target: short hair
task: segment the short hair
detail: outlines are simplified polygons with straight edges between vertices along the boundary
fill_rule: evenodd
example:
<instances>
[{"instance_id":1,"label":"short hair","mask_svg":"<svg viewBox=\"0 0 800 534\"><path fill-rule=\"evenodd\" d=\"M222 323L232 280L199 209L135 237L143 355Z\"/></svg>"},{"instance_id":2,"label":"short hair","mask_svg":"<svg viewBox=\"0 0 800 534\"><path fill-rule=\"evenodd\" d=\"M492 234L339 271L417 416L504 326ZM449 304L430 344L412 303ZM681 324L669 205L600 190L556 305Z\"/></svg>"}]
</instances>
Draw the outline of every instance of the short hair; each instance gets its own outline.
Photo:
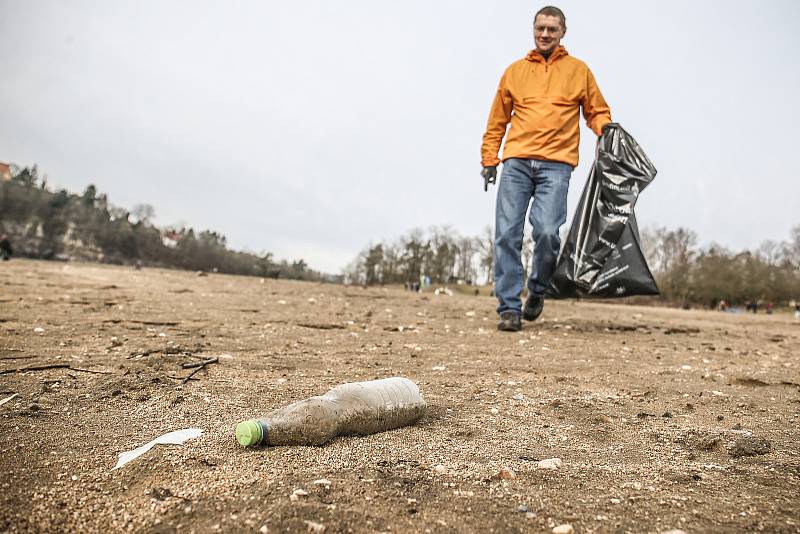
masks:
<instances>
[{"instance_id":1,"label":"short hair","mask_svg":"<svg viewBox=\"0 0 800 534\"><path fill-rule=\"evenodd\" d=\"M553 16L558 17L561 25L564 30L566 30L566 21L565 16L562 10L554 6L545 6L538 11L535 15L534 20L534 24L536 19L540 15Z\"/></svg>"}]
</instances>

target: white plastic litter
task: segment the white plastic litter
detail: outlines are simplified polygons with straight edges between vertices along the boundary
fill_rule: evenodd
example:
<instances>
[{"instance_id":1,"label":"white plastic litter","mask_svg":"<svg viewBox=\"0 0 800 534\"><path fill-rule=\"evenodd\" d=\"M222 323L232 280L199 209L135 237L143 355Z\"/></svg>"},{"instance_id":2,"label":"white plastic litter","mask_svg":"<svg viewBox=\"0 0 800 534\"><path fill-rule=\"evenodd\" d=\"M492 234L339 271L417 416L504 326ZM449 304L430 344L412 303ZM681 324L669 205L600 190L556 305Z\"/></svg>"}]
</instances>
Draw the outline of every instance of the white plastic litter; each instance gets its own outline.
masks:
<instances>
[{"instance_id":1,"label":"white plastic litter","mask_svg":"<svg viewBox=\"0 0 800 534\"><path fill-rule=\"evenodd\" d=\"M199 437L204 430L197 428L187 428L170 432L158 437L150 442L135 449L121 453L119 455L117 463L112 470L118 469L133 460L144 454L157 444L182 445L185 441Z\"/></svg>"}]
</instances>

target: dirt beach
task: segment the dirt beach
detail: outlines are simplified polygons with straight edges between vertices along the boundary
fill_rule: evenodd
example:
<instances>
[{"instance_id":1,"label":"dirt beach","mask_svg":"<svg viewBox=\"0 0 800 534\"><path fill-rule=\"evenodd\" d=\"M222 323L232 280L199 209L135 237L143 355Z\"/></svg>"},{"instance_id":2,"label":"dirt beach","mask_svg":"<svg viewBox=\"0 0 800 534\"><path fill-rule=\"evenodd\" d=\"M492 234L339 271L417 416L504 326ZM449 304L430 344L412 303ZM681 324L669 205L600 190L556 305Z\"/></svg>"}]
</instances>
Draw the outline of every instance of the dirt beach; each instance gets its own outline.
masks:
<instances>
[{"instance_id":1,"label":"dirt beach","mask_svg":"<svg viewBox=\"0 0 800 534\"><path fill-rule=\"evenodd\" d=\"M800 324L787 315L745 315L569 301L547 303L542 320L525 324L522 333L496 332L493 299L484 296L416 294L397 288L363 288L151 269L15 260L0 265L0 398L18 395L0 406L0 532L123 531L146 532L548 532L567 523L577 532L800 532ZM417 381L430 410L419 425L371 436L339 438L325 446L244 450L233 438L236 423L342 383L399 375ZM180 446L161 445L114 472L117 455L169 431L191 427L204 429L203 435ZM184 384L184 364L217 357Z\"/></svg>"}]
</instances>

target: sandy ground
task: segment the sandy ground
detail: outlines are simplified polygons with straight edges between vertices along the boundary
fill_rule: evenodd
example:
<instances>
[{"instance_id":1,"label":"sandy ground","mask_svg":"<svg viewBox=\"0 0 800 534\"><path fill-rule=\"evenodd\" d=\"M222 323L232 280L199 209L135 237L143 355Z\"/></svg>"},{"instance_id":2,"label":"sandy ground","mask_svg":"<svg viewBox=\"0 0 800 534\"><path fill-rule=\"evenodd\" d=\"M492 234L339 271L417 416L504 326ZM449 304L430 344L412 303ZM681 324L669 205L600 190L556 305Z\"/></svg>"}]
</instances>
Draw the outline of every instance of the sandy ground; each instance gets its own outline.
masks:
<instances>
[{"instance_id":1,"label":"sandy ground","mask_svg":"<svg viewBox=\"0 0 800 534\"><path fill-rule=\"evenodd\" d=\"M496 332L493 298L415 294L392 288L363 288L172 271L16 260L0 265L0 371L58 363L65 367L0 374L0 400L18 394L0 407L0 532L126 531L145 532L547 532L568 523L578 532L800 532L800 353L800 324L787 315L743 315L580 302L547 302L543 318L518 333ZM430 409L419 425L371 436L338 438L324 447L241 448L233 437L235 423L345 382L402 375L417 381ZM135 448L170 430L201 427L204 435L181 446L159 446L119 470L111 471L120 452ZM220 359L184 385L182 364L216 356ZM560 458L561 468L545 469L539 461ZM299 488L308 495L289 498Z\"/></svg>"}]
</instances>

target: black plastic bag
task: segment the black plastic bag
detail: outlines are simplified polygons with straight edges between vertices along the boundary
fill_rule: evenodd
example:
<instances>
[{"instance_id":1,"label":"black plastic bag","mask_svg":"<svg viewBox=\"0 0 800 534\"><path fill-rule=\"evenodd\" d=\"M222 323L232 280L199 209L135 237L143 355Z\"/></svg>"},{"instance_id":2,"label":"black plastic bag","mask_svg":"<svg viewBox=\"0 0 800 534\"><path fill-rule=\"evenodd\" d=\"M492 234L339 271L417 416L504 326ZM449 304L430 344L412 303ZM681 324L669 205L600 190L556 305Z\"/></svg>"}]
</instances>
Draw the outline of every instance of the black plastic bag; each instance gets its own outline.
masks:
<instances>
[{"instance_id":1,"label":"black plastic bag","mask_svg":"<svg viewBox=\"0 0 800 534\"><path fill-rule=\"evenodd\" d=\"M654 178L657 171L634 139L618 124L610 124L598 141L596 158L585 186L567 237L560 251L555 271L546 294L552 298L567 298L580 296L601 297L622 297L634 295L654 295L660 293L641 250L639 234L633 209L640 193Z\"/></svg>"}]
</instances>

